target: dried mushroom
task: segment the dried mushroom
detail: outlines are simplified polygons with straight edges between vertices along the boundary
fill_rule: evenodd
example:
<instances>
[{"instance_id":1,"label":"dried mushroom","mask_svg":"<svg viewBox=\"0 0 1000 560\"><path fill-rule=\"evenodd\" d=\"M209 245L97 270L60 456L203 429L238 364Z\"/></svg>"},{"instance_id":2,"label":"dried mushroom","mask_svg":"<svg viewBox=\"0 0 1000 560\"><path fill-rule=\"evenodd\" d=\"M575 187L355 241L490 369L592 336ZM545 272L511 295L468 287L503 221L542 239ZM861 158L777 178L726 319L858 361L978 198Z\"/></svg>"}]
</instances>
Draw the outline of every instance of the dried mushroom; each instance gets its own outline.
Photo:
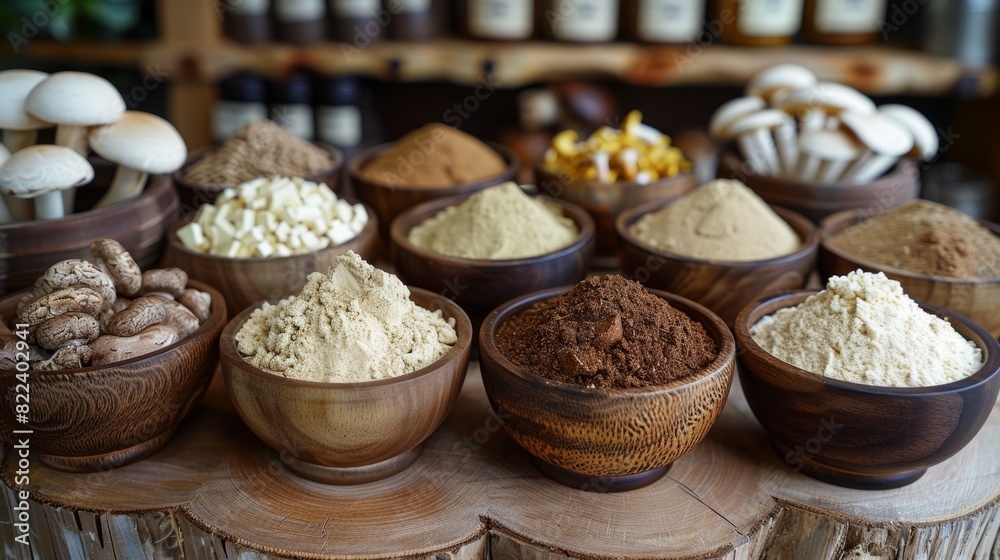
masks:
<instances>
[{"instance_id":1,"label":"dried mushroom","mask_svg":"<svg viewBox=\"0 0 1000 560\"><path fill-rule=\"evenodd\" d=\"M102 239L91 244L90 249L102 270L111 278L117 291L124 296L133 297L138 293L142 283L142 271L128 252L119 242L109 239Z\"/></svg>"},{"instance_id":2,"label":"dried mushroom","mask_svg":"<svg viewBox=\"0 0 1000 560\"><path fill-rule=\"evenodd\" d=\"M96 339L100 334L100 326L98 320L91 315L78 312L69 312L50 319L40 324L34 332L34 338L41 347L50 350L55 350L68 345L85 345Z\"/></svg>"},{"instance_id":3,"label":"dried mushroom","mask_svg":"<svg viewBox=\"0 0 1000 560\"><path fill-rule=\"evenodd\" d=\"M136 335L149 327L162 323L166 316L166 312L160 300L152 297L142 297L132 301L127 308L113 315L106 323L106 330L108 334L120 337L128 337Z\"/></svg>"}]
</instances>

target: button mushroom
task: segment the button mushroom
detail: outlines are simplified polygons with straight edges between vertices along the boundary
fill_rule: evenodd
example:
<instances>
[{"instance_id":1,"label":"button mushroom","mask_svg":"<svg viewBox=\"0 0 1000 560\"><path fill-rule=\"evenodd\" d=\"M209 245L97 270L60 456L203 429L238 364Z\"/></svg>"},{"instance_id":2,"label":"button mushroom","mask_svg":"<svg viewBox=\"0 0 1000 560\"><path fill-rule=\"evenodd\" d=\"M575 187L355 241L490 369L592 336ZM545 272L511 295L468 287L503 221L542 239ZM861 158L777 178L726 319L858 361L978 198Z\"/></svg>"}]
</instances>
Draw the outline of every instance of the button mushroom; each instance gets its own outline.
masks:
<instances>
[{"instance_id":1,"label":"button mushroom","mask_svg":"<svg viewBox=\"0 0 1000 560\"><path fill-rule=\"evenodd\" d=\"M158 174L172 173L182 166L187 156L186 146L180 135L170 123L160 117L144 112L128 111L118 121L95 129L90 136L90 146L99 155L119 165L109 189L93 208L99 208L140 195L149 173Z\"/></svg>"},{"instance_id":2,"label":"button mushroom","mask_svg":"<svg viewBox=\"0 0 1000 560\"><path fill-rule=\"evenodd\" d=\"M97 319L91 315L78 312L68 312L50 319L38 325L33 334L35 340L39 346L48 350L57 350L63 346L88 344L100 336L100 326Z\"/></svg>"},{"instance_id":3,"label":"button mushroom","mask_svg":"<svg viewBox=\"0 0 1000 560\"><path fill-rule=\"evenodd\" d=\"M827 183L835 182L850 162L864 153L864 148L855 138L842 131L821 129L804 132L800 137L800 150L804 157L801 161L799 176L805 180Z\"/></svg>"},{"instance_id":4,"label":"button mushroom","mask_svg":"<svg viewBox=\"0 0 1000 560\"><path fill-rule=\"evenodd\" d=\"M94 176L94 170L88 161L82 156L66 147L47 145L36 145L21 150L13 154L0 168L0 192L24 199L35 198L35 217L41 220L62 218L65 214L62 192L90 183Z\"/></svg>"},{"instance_id":5,"label":"button mushroom","mask_svg":"<svg viewBox=\"0 0 1000 560\"><path fill-rule=\"evenodd\" d=\"M109 276L118 292L127 297L133 297L138 293L142 283L142 271L127 250L117 241L110 239L102 239L91 243L90 249L97 262L98 266Z\"/></svg>"},{"instance_id":6,"label":"button mushroom","mask_svg":"<svg viewBox=\"0 0 1000 560\"><path fill-rule=\"evenodd\" d=\"M779 159L775 141L772 131L790 125L794 126L792 118L787 114L781 111L772 109L765 109L745 115L728 126L728 133L737 138L737 142L746 159L757 172L770 175L779 175L783 166Z\"/></svg>"},{"instance_id":7,"label":"button mushroom","mask_svg":"<svg viewBox=\"0 0 1000 560\"><path fill-rule=\"evenodd\" d=\"M860 115L846 111L840 117L844 127L854 134L868 149L868 154L843 173L843 180L855 183L862 183L874 180L895 164L899 158L911 150L914 144L914 138L908 129L893 119L883 114Z\"/></svg>"},{"instance_id":8,"label":"button mushroom","mask_svg":"<svg viewBox=\"0 0 1000 560\"><path fill-rule=\"evenodd\" d=\"M117 121L125 112L125 103L121 95L109 81L96 75L78 72L60 72L52 74L34 87L26 98L26 110L36 117L57 125L56 136L56 144L68 147L85 157L87 153L87 131L89 127L107 124Z\"/></svg>"},{"instance_id":9,"label":"button mushroom","mask_svg":"<svg viewBox=\"0 0 1000 560\"><path fill-rule=\"evenodd\" d=\"M895 120L899 124L908 129L913 137L914 145L908 154L924 161L930 161L936 154L939 147L939 141L937 132L933 125L923 114L908 106L896 104L879 105L878 113Z\"/></svg>"},{"instance_id":10,"label":"button mushroom","mask_svg":"<svg viewBox=\"0 0 1000 560\"><path fill-rule=\"evenodd\" d=\"M25 108L25 101L31 90L40 82L48 77L47 73L31 70L8 70L0 72L0 89L3 93L0 97L0 128L3 132L3 143L10 152L15 152L36 143L38 129L48 128L52 125L28 113ZM31 220L33 216L33 208L29 201L10 196L5 196L5 202L14 222Z\"/></svg>"},{"instance_id":11,"label":"button mushroom","mask_svg":"<svg viewBox=\"0 0 1000 560\"><path fill-rule=\"evenodd\" d=\"M103 335L89 345L92 355L92 365L104 365L122 361L137 357L165 348L178 340L177 334L169 327L159 325L151 327L132 337L121 337L110 335Z\"/></svg>"},{"instance_id":12,"label":"button mushroom","mask_svg":"<svg viewBox=\"0 0 1000 560\"><path fill-rule=\"evenodd\" d=\"M765 69L752 78L746 88L746 95L761 97L772 105L784 95L792 91L807 88L814 85L817 81L816 75L804 67L796 64L778 64Z\"/></svg>"},{"instance_id":13,"label":"button mushroom","mask_svg":"<svg viewBox=\"0 0 1000 560\"><path fill-rule=\"evenodd\" d=\"M745 116L764 109L766 105L765 101L758 97L740 97L729 101L720 106L713 114L710 120L708 128L710 136L718 140L732 140L736 136L729 131L732 124ZM757 161L751 161L751 157L744 152L747 163L755 173L763 170L756 167Z\"/></svg>"},{"instance_id":14,"label":"button mushroom","mask_svg":"<svg viewBox=\"0 0 1000 560\"><path fill-rule=\"evenodd\" d=\"M775 107L800 118L800 134L807 131L821 129L827 126L828 117L836 116L845 111L850 111L860 114L873 114L875 110L875 104L871 99L853 88L841 84L830 82L820 82L810 87L793 91L784 96L776 103Z\"/></svg>"}]
</instances>

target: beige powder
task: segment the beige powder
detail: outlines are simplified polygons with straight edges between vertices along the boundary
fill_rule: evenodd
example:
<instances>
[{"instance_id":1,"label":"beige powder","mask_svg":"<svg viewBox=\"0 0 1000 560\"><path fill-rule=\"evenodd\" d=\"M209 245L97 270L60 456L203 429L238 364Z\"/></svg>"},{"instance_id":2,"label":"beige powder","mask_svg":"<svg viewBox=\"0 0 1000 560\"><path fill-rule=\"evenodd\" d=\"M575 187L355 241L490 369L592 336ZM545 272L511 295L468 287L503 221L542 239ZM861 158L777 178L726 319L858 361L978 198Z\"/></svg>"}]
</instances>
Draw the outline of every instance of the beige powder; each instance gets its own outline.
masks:
<instances>
[{"instance_id":1,"label":"beige powder","mask_svg":"<svg viewBox=\"0 0 1000 560\"><path fill-rule=\"evenodd\" d=\"M802 241L794 230L751 190L739 181L718 179L700 186L659 211L643 216L630 228L630 232L643 243L664 251L695 258L731 261L748 261L768 259L793 253L801 247Z\"/></svg>"},{"instance_id":2,"label":"beige powder","mask_svg":"<svg viewBox=\"0 0 1000 560\"><path fill-rule=\"evenodd\" d=\"M911 387L940 385L967 377L983 366L982 350L954 330L948 322L924 311L904 293L900 284L882 274L865 273L859 270L844 276L830 278L827 289L810 297L794 308L783 309L758 321L751 329L751 337L766 351L785 362L824 376L851 382L882 386Z\"/></svg>"},{"instance_id":3,"label":"beige powder","mask_svg":"<svg viewBox=\"0 0 1000 560\"><path fill-rule=\"evenodd\" d=\"M477 260L498 260L527 258L554 252L574 243L579 235L575 222L563 215L561 207L544 199L528 197L514 181L480 191L460 204L446 208L414 227L409 234L409 240L417 246L444 255Z\"/></svg>"},{"instance_id":4,"label":"beige powder","mask_svg":"<svg viewBox=\"0 0 1000 560\"><path fill-rule=\"evenodd\" d=\"M429 365L444 356L457 341L454 320L445 321L440 311L433 312L415 305L409 298L409 290L397 277L373 267L352 251L338 258L327 274L311 273L302 292L275 305L266 304L255 311L236 336L239 352L254 366L290 378L321 382L360 382L400 376Z\"/></svg>"}]
</instances>

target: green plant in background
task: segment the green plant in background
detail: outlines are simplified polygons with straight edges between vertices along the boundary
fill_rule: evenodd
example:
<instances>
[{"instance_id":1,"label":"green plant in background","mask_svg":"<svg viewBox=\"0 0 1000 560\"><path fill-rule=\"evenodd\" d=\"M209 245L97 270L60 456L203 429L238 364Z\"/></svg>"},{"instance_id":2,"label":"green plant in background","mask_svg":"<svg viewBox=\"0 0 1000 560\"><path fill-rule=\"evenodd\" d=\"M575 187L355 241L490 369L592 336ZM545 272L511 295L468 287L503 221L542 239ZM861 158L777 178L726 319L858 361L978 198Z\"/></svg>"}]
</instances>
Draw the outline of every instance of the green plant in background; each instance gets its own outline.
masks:
<instances>
[{"instance_id":1,"label":"green plant in background","mask_svg":"<svg viewBox=\"0 0 1000 560\"><path fill-rule=\"evenodd\" d=\"M142 0L3 0L0 4L0 23L7 38L14 45L28 41L37 36L48 36L60 41L69 41L83 36L103 40L115 40L132 30L139 23Z\"/></svg>"}]
</instances>

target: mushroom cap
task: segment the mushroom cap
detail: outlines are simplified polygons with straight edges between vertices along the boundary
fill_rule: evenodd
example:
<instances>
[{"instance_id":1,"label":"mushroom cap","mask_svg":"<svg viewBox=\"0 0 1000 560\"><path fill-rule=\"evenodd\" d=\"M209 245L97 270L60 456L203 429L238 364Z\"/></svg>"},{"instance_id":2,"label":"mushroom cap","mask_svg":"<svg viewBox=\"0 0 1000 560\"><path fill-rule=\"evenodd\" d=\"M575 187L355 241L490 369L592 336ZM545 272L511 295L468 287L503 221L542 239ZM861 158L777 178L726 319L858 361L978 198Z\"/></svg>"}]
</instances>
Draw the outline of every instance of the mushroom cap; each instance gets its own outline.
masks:
<instances>
[{"instance_id":1,"label":"mushroom cap","mask_svg":"<svg viewBox=\"0 0 1000 560\"><path fill-rule=\"evenodd\" d=\"M774 109L764 109L743 116L729 125L727 132L733 136L738 136L745 133L760 129L770 129L776 127L782 123L790 121L793 117L782 111Z\"/></svg>"},{"instance_id":2,"label":"mushroom cap","mask_svg":"<svg viewBox=\"0 0 1000 560\"><path fill-rule=\"evenodd\" d=\"M0 192L20 198L31 198L55 191L60 191L84 185L93 180L94 170L90 163L82 156L69 147L50 145L35 145L16 151L0 168Z\"/></svg>"},{"instance_id":3,"label":"mushroom cap","mask_svg":"<svg viewBox=\"0 0 1000 560\"><path fill-rule=\"evenodd\" d=\"M50 319L40 324L34 332L34 336L39 346L49 350L55 350L70 343L87 344L100 337L100 327L97 319L91 315L78 312L68 312Z\"/></svg>"},{"instance_id":4,"label":"mushroom cap","mask_svg":"<svg viewBox=\"0 0 1000 560\"><path fill-rule=\"evenodd\" d=\"M117 291L127 297L132 297L139 291L142 281L142 271L128 251L116 240L106 238L95 241L90 245L90 249L99 266L112 280Z\"/></svg>"},{"instance_id":5,"label":"mushroom cap","mask_svg":"<svg viewBox=\"0 0 1000 560\"><path fill-rule=\"evenodd\" d=\"M9 150L2 144L0 144L0 167L10 158L11 154Z\"/></svg>"},{"instance_id":6,"label":"mushroom cap","mask_svg":"<svg viewBox=\"0 0 1000 560\"><path fill-rule=\"evenodd\" d=\"M855 159L864 153L864 146L854 137L840 130L823 130L806 131L799 138L799 147L802 152L822 160L839 161L847 161Z\"/></svg>"},{"instance_id":7,"label":"mushroom cap","mask_svg":"<svg viewBox=\"0 0 1000 560\"><path fill-rule=\"evenodd\" d=\"M880 113L861 115L851 112L844 112L839 116L843 126L849 130L869 149L876 154L891 156L901 156L910 151L913 146L914 140L913 136L907 128L890 117Z\"/></svg>"},{"instance_id":8,"label":"mushroom cap","mask_svg":"<svg viewBox=\"0 0 1000 560\"><path fill-rule=\"evenodd\" d=\"M819 82L814 85L806 88L794 91L785 96L776 104L776 108L795 114L814 108L822 109L828 114L835 114L845 111L851 111L861 114L870 114L875 112L876 106L872 100L854 88L833 82Z\"/></svg>"},{"instance_id":9,"label":"mushroom cap","mask_svg":"<svg viewBox=\"0 0 1000 560\"><path fill-rule=\"evenodd\" d=\"M107 124L118 120L125 113L125 102L118 90L107 79L88 73L66 71L55 73L39 83L29 94L26 101L26 110L36 117L59 125L92 126Z\"/></svg>"},{"instance_id":10,"label":"mushroom cap","mask_svg":"<svg viewBox=\"0 0 1000 560\"><path fill-rule=\"evenodd\" d=\"M708 129L710 136L723 140L728 139L732 137L728 130L730 125L744 115L766 108L766 103L762 98L756 97L748 96L733 99L725 103L716 109L710 120Z\"/></svg>"},{"instance_id":11,"label":"mushroom cap","mask_svg":"<svg viewBox=\"0 0 1000 560\"><path fill-rule=\"evenodd\" d=\"M0 129L13 130L33 130L50 127L51 124L27 112L25 105L27 97L36 85L49 77L48 73L32 70L9 70L0 72L0 89L3 93L0 97Z\"/></svg>"},{"instance_id":12,"label":"mushroom cap","mask_svg":"<svg viewBox=\"0 0 1000 560\"><path fill-rule=\"evenodd\" d=\"M166 316L166 310L157 298L151 297L142 297L132 301L126 309L116 313L108 319L105 326L107 334L123 337L134 336L149 327L162 323Z\"/></svg>"},{"instance_id":13,"label":"mushroom cap","mask_svg":"<svg viewBox=\"0 0 1000 560\"><path fill-rule=\"evenodd\" d=\"M136 111L127 111L118 121L96 128L90 135L89 141L92 149L102 157L125 167L147 173L160 174L174 172L182 166L187 156L187 148L178 131L167 121L153 114Z\"/></svg>"},{"instance_id":14,"label":"mushroom cap","mask_svg":"<svg viewBox=\"0 0 1000 560\"><path fill-rule=\"evenodd\" d=\"M767 68L758 73L751 79L746 88L746 95L757 96L769 99L775 91L785 89L792 89L796 90L810 87L817 82L816 76L809 70L801 65L793 64L778 64Z\"/></svg>"},{"instance_id":15,"label":"mushroom cap","mask_svg":"<svg viewBox=\"0 0 1000 560\"><path fill-rule=\"evenodd\" d=\"M923 114L909 106L897 104L887 104L878 107L878 113L895 120L909 130L913 137L914 146L910 152L915 156L926 161L932 159L937 152L939 147L938 135L933 125Z\"/></svg>"},{"instance_id":16,"label":"mushroom cap","mask_svg":"<svg viewBox=\"0 0 1000 560\"><path fill-rule=\"evenodd\" d=\"M69 312L78 312L90 315L98 315L104 304L104 300L98 292L88 287L75 286L58 290L45 295L28 305L18 316L19 322L28 324L32 328L50 319Z\"/></svg>"}]
</instances>

